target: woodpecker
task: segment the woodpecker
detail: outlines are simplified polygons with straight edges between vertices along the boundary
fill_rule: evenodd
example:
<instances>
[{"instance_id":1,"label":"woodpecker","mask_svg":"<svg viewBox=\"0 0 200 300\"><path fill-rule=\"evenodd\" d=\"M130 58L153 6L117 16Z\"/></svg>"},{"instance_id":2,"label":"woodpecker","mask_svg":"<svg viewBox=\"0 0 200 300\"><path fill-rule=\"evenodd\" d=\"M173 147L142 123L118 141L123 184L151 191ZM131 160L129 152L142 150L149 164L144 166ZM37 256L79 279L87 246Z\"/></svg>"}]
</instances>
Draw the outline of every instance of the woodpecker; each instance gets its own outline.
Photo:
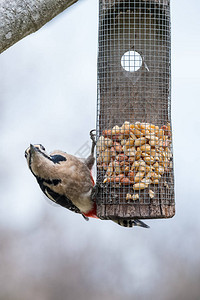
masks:
<instances>
[{"instance_id":1,"label":"woodpecker","mask_svg":"<svg viewBox=\"0 0 200 300\"><path fill-rule=\"evenodd\" d=\"M35 177L42 191L49 199L66 208L74 212L82 215L84 219L89 220L89 217L98 218L97 216L96 203L94 198L96 186L91 172L95 161L94 155L94 151L96 143L95 139L94 130L90 131L90 137L92 140L91 154L85 159L79 158L62 151L56 150L48 154L42 144L29 145L25 152L25 156L30 170ZM129 220L116 219L111 220L122 226L128 227L139 226L147 228L150 227L138 219Z\"/></svg>"}]
</instances>

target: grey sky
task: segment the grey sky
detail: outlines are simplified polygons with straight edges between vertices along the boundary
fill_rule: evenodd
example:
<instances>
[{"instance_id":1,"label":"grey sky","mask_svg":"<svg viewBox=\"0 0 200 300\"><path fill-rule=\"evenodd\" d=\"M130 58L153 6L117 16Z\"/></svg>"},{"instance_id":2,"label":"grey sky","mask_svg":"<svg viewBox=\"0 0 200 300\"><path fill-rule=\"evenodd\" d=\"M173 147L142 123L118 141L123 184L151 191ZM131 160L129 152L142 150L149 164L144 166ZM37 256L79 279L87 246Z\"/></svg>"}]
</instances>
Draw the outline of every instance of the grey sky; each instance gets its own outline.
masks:
<instances>
[{"instance_id":1,"label":"grey sky","mask_svg":"<svg viewBox=\"0 0 200 300\"><path fill-rule=\"evenodd\" d=\"M142 281L151 278L151 272L157 272L156 257L149 261L150 253L147 248L154 242L160 248L158 241L162 240L164 244L160 251L165 248L170 248L169 252L180 245L181 253L185 258L189 254L199 259L199 255L194 248L186 243L193 243L196 231L200 229L199 211L200 207L200 197L198 188L200 185L199 166L200 156L200 142L199 138L200 122L199 114L200 84L200 40L199 36L200 24L199 12L200 8L199 1L172 1L171 5L172 21L172 111L173 139L175 163L176 215L172 220L152 220L147 222L152 228L147 231L137 228L127 231L110 222L102 222L94 219L88 222L64 209L51 206L42 194L27 166L24 156L24 150L32 143L41 143L50 151L58 148L73 154L89 139L88 134L91 129L95 127L96 111L97 44L98 10L97 1L89 0L84 0L70 8L34 34L27 37L3 53L0 58L1 113L1 147L0 152L1 168L0 172L1 178L0 193L1 191L0 222L9 227L29 228L36 225L46 210L51 211L51 215L62 220L65 226L77 225L71 228L71 234L77 234L81 227L83 243L88 234L98 235L91 244L103 242L106 251L117 247L118 242L123 236L125 245L131 249L131 253L125 248L124 261L134 253L135 268L131 270L139 275L137 283L139 287ZM185 231L188 235L188 241L185 240ZM111 246L110 241L111 236L114 241ZM144 260L143 267L139 264Z\"/></svg>"}]
</instances>

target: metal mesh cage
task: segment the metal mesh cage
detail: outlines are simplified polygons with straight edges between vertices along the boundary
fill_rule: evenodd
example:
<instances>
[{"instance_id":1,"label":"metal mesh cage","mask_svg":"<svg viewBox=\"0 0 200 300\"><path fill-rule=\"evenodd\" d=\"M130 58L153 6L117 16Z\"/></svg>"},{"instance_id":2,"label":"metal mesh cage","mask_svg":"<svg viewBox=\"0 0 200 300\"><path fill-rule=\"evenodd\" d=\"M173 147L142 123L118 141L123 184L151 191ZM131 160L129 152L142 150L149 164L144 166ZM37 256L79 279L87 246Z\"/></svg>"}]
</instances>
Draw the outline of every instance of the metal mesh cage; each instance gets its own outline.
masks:
<instances>
[{"instance_id":1,"label":"metal mesh cage","mask_svg":"<svg viewBox=\"0 0 200 300\"><path fill-rule=\"evenodd\" d=\"M171 128L171 81L170 58L171 43L170 32L170 4L168 0L126 0L122 1L110 0L100 0L99 15L98 79L97 122L97 182L99 189L97 200L97 211L100 218L108 219L116 216L126 218L154 218L171 217L175 214L174 201L174 187L172 141Z\"/></svg>"}]
</instances>

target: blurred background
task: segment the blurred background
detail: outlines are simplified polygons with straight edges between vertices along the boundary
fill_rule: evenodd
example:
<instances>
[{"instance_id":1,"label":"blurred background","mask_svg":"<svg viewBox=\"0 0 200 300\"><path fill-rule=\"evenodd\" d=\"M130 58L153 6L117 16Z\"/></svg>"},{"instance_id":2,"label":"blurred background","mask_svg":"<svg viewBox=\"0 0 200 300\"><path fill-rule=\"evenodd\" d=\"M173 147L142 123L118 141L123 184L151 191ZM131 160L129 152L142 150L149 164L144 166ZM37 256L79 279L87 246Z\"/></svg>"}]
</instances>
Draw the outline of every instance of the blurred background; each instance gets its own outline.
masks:
<instances>
[{"instance_id":1,"label":"blurred background","mask_svg":"<svg viewBox=\"0 0 200 300\"><path fill-rule=\"evenodd\" d=\"M1 137L0 160L0 190L1 194L0 217L0 300L51 300L104 299L109 300L128 299L157 299L161 300L186 299L200 299L200 220L199 216L200 198L198 187L200 183L199 169L200 151L199 131L200 127L199 109L200 89L200 41L199 37L200 21L199 15L200 3L196 0L171 1L172 33L172 112L176 194L176 216L172 219L146 221L152 228L147 230L140 228L126 229L108 221L92 220L85 222L83 218L61 207L53 205L44 196L27 166L23 153L30 143L42 143L47 150L62 149L74 155L82 145L89 142L89 130L95 128L96 112L96 98L98 30L98 2L91 0L81 0L38 31L19 42L3 53L0 58L0 123Z\"/></svg>"}]
</instances>

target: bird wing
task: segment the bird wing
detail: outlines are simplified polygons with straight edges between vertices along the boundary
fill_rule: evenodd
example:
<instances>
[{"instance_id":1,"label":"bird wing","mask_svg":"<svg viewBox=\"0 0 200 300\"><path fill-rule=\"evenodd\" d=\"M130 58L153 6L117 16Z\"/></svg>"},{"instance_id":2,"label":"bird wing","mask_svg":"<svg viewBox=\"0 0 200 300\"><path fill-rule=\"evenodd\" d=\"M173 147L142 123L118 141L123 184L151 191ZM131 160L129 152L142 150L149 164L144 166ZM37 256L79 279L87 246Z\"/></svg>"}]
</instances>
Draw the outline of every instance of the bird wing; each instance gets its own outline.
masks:
<instances>
[{"instance_id":1,"label":"bird wing","mask_svg":"<svg viewBox=\"0 0 200 300\"><path fill-rule=\"evenodd\" d=\"M38 178L37 179L37 180L39 184L41 189L48 198L58 204L76 213L80 213L81 214L80 210L74 205L70 199L63 195L61 195L57 193L50 188L45 185L44 186L45 181L44 179Z\"/></svg>"}]
</instances>

